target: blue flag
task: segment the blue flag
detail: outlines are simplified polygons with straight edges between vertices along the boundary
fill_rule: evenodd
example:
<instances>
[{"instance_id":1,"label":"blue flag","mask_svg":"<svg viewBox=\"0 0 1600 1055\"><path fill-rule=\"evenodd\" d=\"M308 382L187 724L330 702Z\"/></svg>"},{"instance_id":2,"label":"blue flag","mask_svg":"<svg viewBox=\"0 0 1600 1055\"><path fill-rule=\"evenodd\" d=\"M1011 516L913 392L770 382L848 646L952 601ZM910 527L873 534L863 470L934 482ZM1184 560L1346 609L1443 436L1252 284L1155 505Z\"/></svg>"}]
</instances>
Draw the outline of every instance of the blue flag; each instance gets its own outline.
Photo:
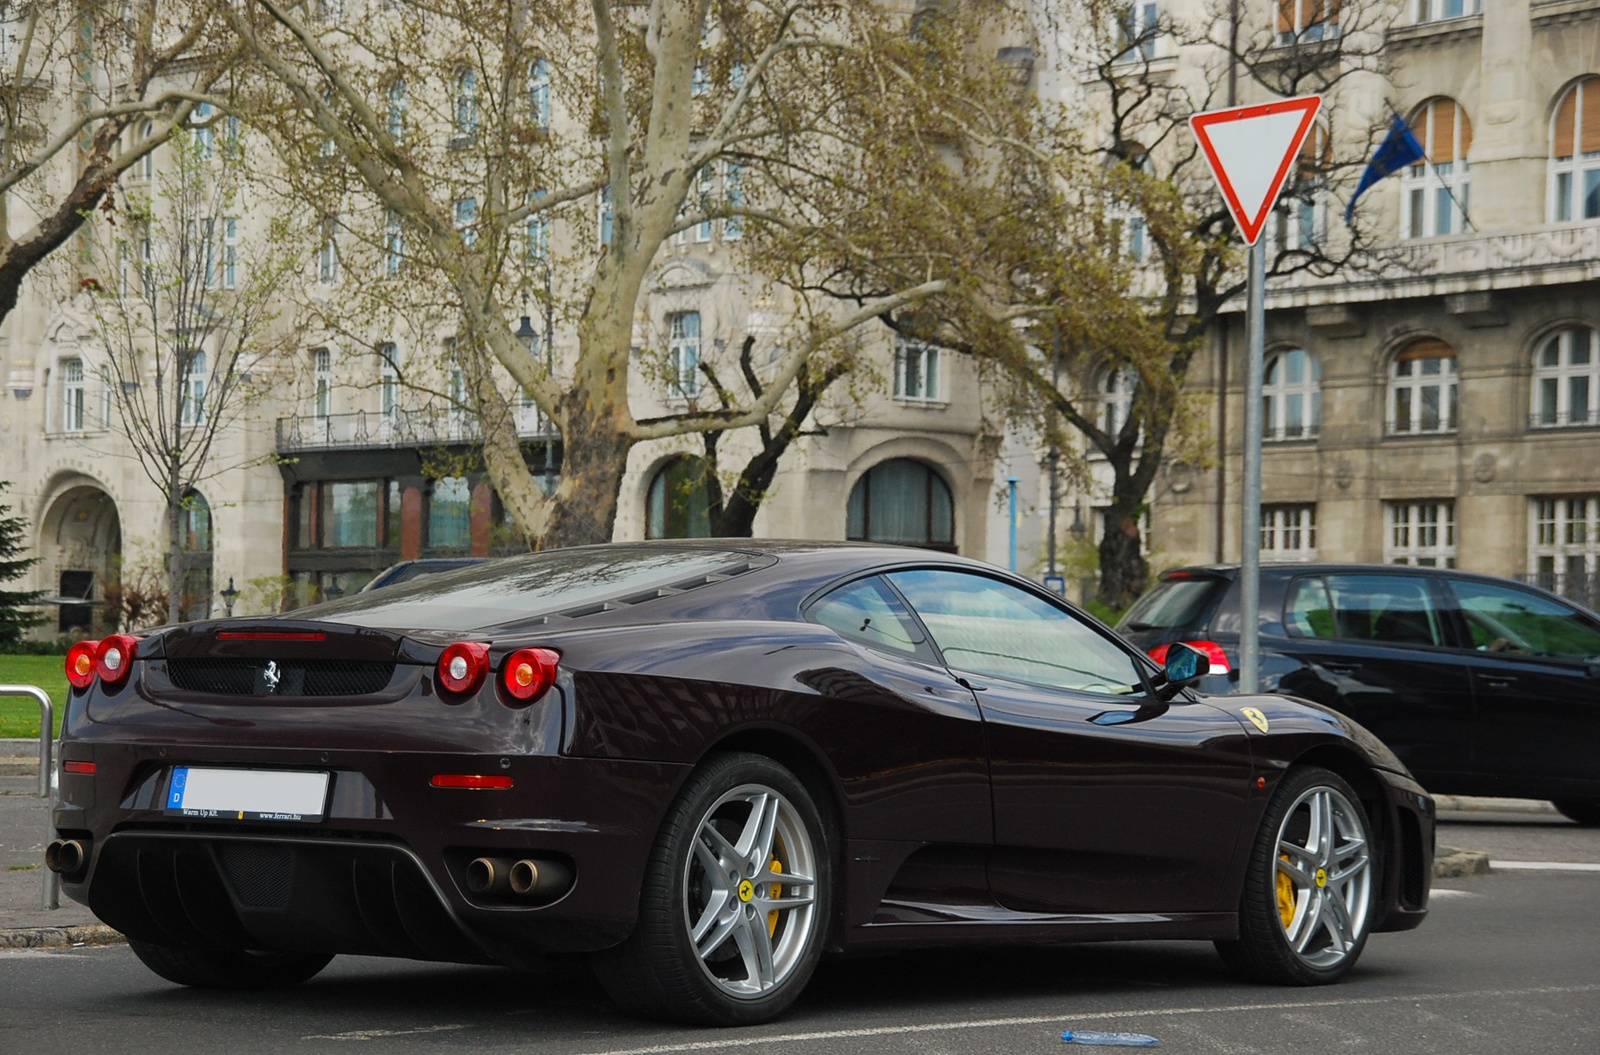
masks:
<instances>
[{"instance_id":1,"label":"blue flag","mask_svg":"<svg viewBox=\"0 0 1600 1055\"><path fill-rule=\"evenodd\" d=\"M1346 221L1351 220L1356 202L1367 189L1380 180L1424 158L1425 151L1410 130L1406 122L1397 114L1393 119L1391 129L1372 157L1346 209Z\"/></svg>"}]
</instances>

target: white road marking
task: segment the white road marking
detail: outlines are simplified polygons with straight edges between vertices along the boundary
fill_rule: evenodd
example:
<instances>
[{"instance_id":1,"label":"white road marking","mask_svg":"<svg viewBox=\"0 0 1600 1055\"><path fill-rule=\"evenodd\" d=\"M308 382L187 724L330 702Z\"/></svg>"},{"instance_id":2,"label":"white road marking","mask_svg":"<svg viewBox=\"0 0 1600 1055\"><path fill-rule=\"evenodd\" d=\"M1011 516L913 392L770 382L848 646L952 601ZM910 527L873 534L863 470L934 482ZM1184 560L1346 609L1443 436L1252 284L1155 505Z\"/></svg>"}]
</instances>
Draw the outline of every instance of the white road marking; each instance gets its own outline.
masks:
<instances>
[{"instance_id":1,"label":"white road marking","mask_svg":"<svg viewBox=\"0 0 1600 1055\"><path fill-rule=\"evenodd\" d=\"M365 1041L395 1037L440 1033L461 1030L468 1028L467 1024L450 1024L394 1030L382 1029L349 1031L337 1034L303 1036L302 1040L343 1040Z\"/></svg>"},{"instance_id":2,"label":"white road marking","mask_svg":"<svg viewBox=\"0 0 1600 1055\"><path fill-rule=\"evenodd\" d=\"M1501 869L1518 870L1537 870L1591 872L1600 872L1600 863L1549 862L1543 861L1506 861L1491 857L1490 865L1492 871Z\"/></svg>"},{"instance_id":3,"label":"white road marking","mask_svg":"<svg viewBox=\"0 0 1600 1055\"><path fill-rule=\"evenodd\" d=\"M1447 888L1434 888L1430 894L1430 900L1434 898L1472 898L1482 896L1478 893L1459 889Z\"/></svg>"},{"instance_id":4,"label":"white road marking","mask_svg":"<svg viewBox=\"0 0 1600 1055\"><path fill-rule=\"evenodd\" d=\"M811 1042L901 1034L940 1032L1040 1024L1059 1024L1226 1013L1387 1004L1600 992L1600 984L1432 993L1401 994L1379 997L1341 997L1312 1000L1138 1010L1065 1012L1057 1014L911 1024L769 1035L762 1037L742 1037L589 1052L582 1055L668 1055L672 1053Z\"/></svg>"}]
</instances>

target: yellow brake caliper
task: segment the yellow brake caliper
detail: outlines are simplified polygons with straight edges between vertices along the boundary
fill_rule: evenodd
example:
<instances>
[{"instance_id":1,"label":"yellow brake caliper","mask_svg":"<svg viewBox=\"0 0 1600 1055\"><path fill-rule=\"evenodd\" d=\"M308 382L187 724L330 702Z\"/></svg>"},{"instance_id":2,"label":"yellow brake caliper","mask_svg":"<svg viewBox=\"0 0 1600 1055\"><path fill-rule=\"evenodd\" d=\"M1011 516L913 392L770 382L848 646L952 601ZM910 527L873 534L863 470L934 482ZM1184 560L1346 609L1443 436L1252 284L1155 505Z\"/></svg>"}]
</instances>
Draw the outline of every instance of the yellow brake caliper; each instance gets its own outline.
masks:
<instances>
[{"instance_id":1,"label":"yellow brake caliper","mask_svg":"<svg viewBox=\"0 0 1600 1055\"><path fill-rule=\"evenodd\" d=\"M774 937L779 917L779 911L775 909L768 914L769 935ZM782 863L775 854L769 862L769 867L772 871L781 873L783 869ZM775 899L781 897L782 883L773 883L770 888L770 896Z\"/></svg>"},{"instance_id":2,"label":"yellow brake caliper","mask_svg":"<svg viewBox=\"0 0 1600 1055\"><path fill-rule=\"evenodd\" d=\"M1284 872L1279 869L1276 873L1276 899L1281 922L1286 932L1292 924L1296 906L1295 894L1292 879ZM1291 859L1286 855L1280 855L1280 860L1287 863Z\"/></svg>"}]
</instances>

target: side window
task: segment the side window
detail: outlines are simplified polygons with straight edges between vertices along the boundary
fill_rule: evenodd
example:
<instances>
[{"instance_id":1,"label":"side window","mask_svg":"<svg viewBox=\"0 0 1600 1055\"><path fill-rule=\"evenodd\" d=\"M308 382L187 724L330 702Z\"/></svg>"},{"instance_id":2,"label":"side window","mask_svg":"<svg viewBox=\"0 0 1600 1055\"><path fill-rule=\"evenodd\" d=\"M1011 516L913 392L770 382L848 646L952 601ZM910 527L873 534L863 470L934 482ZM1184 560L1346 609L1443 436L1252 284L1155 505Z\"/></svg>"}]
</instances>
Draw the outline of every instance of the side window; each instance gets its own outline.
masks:
<instances>
[{"instance_id":1,"label":"side window","mask_svg":"<svg viewBox=\"0 0 1600 1055\"><path fill-rule=\"evenodd\" d=\"M833 591L812 605L806 612L807 618L834 630L846 638L867 646L918 658L931 663L938 660L898 597L875 577L850 583Z\"/></svg>"},{"instance_id":2,"label":"side window","mask_svg":"<svg viewBox=\"0 0 1600 1055\"><path fill-rule=\"evenodd\" d=\"M1600 659L1600 627L1584 615L1552 599L1513 587L1468 581L1452 581L1451 586L1470 631L1473 646L1480 651L1547 656L1595 661Z\"/></svg>"},{"instance_id":3,"label":"side window","mask_svg":"<svg viewBox=\"0 0 1600 1055\"><path fill-rule=\"evenodd\" d=\"M1331 605L1333 636L1344 639L1372 641L1379 644L1437 646L1444 643L1440 614L1433 602L1428 582L1425 578L1397 575L1330 575L1325 578L1327 595Z\"/></svg>"},{"instance_id":4,"label":"side window","mask_svg":"<svg viewBox=\"0 0 1600 1055\"><path fill-rule=\"evenodd\" d=\"M1333 612L1326 585L1320 577L1310 577L1297 580L1291 589L1284 617L1285 628L1290 636L1297 637L1332 638L1336 636Z\"/></svg>"},{"instance_id":5,"label":"side window","mask_svg":"<svg viewBox=\"0 0 1600 1055\"><path fill-rule=\"evenodd\" d=\"M1143 681L1134 660L1120 646L1066 612L1009 584L977 574L937 570L895 572L886 576L902 592L925 624L950 666L971 673L1084 692L1127 695L1143 691Z\"/></svg>"}]
</instances>

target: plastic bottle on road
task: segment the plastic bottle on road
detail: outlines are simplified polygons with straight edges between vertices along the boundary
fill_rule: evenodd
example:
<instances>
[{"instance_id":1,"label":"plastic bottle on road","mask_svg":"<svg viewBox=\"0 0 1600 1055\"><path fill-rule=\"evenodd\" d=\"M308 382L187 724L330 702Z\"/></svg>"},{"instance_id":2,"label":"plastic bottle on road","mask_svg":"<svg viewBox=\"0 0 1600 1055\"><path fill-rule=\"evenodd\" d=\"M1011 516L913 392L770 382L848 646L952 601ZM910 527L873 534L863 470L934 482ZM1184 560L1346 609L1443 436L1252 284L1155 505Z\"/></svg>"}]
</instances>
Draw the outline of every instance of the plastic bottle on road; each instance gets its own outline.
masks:
<instances>
[{"instance_id":1,"label":"plastic bottle on road","mask_svg":"<svg viewBox=\"0 0 1600 1055\"><path fill-rule=\"evenodd\" d=\"M1120 1046L1141 1047L1156 1046L1160 1043L1157 1038L1144 1034L1127 1032L1069 1031L1062 1033L1062 1040L1067 1043L1102 1046Z\"/></svg>"}]
</instances>

